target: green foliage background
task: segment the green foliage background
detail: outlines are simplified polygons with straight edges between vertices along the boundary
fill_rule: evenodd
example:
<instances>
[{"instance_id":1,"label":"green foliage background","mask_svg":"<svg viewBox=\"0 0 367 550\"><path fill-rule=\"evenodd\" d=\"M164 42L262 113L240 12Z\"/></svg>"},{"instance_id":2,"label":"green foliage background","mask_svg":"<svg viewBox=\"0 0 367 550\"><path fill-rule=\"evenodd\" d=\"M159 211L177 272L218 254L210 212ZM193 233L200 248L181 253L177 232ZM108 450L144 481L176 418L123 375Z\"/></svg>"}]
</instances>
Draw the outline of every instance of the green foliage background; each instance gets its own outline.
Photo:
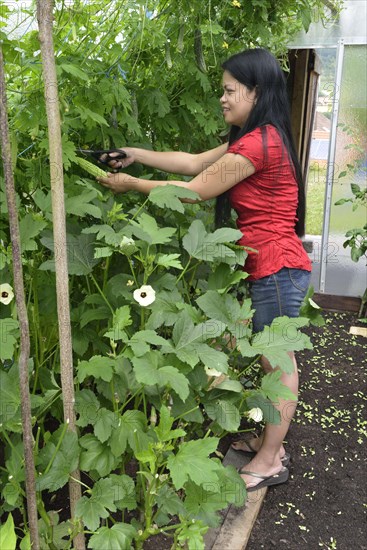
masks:
<instances>
[{"instance_id":1,"label":"green foliage background","mask_svg":"<svg viewBox=\"0 0 367 550\"><path fill-rule=\"evenodd\" d=\"M1 37L6 68L9 117L31 335L30 376L41 539L44 548L69 548L78 528L45 507L44 491L55 493L67 483L70 473L79 464L87 484L76 510L89 530L88 548L141 546L148 537L172 529L174 546L186 541L189 548L201 548L207 526L219 523L218 511L231 502L242 504L245 494L237 473L213 457L220 436L237 430L250 407L262 408L265 421L278 418L272 403L279 397L290 398L277 373L260 379L251 366L262 353L286 372L291 366L286 351L310 346L306 336L293 337L308 320L292 320L292 339L283 338L290 320L282 317L256 341L251 339L251 301L237 302L237 285L247 276L235 266L243 266L245 252L234 244L240 235L231 227L213 232L211 205L181 204L177 189L157 190L146 199L136 194L114 197L85 175L75 162L77 148L131 145L196 152L216 146L226 133L218 101L221 91L221 62L233 53L254 45L270 48L286 64L286 45L292 34L318 16L324 5L318 0L195 2L173 0L158 2L57 2L54 14L54 37L61 111L72 321L79 438L68 431L62 417L54 269L58 254L53 245L47 128L38 35L34 29L35 5L1 2ZM2 515L19 509L24 516L22 550L29 547L25 508L24 476L17 366L18 327L13 303L0 309L1 332L5 339L1 351L1 437L6 449L1 471ZM11 283L11 253L3 178L0 172L0 268L1 282ZM157 294L153 307L144 309L132 300L132 290L146 283L153 286ZM214 382L204 370L213 367L224 377ZM132 173L151 177L141 166L133 166ZM130 525L125 520L130 510L138 510ZM237 348L229 351L228 341L236 336ZM132 462L138 469L131 476L126 473Z\"/></svg>"}]
</instances>

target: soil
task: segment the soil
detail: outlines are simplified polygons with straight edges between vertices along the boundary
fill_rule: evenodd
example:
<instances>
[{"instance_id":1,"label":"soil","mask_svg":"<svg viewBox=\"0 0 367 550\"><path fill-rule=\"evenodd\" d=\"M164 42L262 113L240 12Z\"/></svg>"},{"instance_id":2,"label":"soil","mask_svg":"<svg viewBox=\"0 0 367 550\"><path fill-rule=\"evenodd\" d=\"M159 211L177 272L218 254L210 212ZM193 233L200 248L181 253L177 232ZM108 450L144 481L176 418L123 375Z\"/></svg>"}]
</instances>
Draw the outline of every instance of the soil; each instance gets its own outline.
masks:
<instances>
[{"instance_id":1,"label":"soil","mask_svg":"<svg viewBox=\"0 0 367 550\"><path fill-rule=\"evenodd\" d=\"M262 508L252 531L247 550L255 550L275 548L293 550L314 549L367 550L366 514L367 510L366 441L366 384L367 372L366 351L367 338L349 334L350 326L358 325L356 313L323 313L327 325L318 328L310 327L305 330L311 337L315 349L297 353L300 372L300 400L297 412L288 434L286 448L291 453L290 478L288 483L269 489Z\"/></svg>"}]
</instances>

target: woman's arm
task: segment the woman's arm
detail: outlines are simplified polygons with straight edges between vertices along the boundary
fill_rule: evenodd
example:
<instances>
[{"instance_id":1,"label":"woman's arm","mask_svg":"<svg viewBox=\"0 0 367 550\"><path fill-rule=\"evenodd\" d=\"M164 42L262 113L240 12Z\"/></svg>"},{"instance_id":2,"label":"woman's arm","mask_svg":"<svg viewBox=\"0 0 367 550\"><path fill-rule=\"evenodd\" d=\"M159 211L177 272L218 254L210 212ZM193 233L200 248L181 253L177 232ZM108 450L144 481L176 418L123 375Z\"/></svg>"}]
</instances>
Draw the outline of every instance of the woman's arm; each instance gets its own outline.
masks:
<instances>
[{"instance_id":1,"label":"woman's arm","mask_svg":"<svg viewBox=\"0 0 367 550\"><path fill-rule=\"evenodd\" d=\"M125 168L133 162L137 162L170 173L174 173L191 176L195 176L204 170L208 166L220 158L228 148L228 144L223 144L215 148L205 152L197 154L192 154L184 152L159 152L146 149L131 147L122 148L127 154L127 158L123 160L111 162L111 168Z\"/></svg>"},{"instance_id":2,"label":"woman's arm","mask_svg":"<svg viewBox=\"0 0 367 550\"><path fill-rule=\"evenodd\" d=\"M188 182L176 181L165 181L147 180L134 177L124 173L110 174L105 178L97 178L100 183L114 192L126 192L130 190L134 190L147 194L153 189L158 186L163 186L169 184L180 186L197 192L200 196L202 200L208 200L218 196L255 172L253 164L245 157L238 154L226 153L218 160L203 169L201 173Z\"/></svg>"}]
</instances>

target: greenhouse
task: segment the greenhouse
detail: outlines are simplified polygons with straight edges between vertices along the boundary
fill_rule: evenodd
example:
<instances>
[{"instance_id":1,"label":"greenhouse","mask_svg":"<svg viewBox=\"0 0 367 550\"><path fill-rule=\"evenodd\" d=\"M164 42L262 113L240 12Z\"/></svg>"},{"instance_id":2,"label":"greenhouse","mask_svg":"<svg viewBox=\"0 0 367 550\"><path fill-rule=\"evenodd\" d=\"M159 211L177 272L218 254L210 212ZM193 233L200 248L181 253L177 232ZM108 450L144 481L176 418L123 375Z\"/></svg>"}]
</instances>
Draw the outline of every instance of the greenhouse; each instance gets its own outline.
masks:
<instances>
[{"instance_id":1,"label":"greenhouse","mask_svg":"<svg viewBox=\"0 0 367 550\"><path fill-rule=\"evenodd\" d=\"M292 550L361 548L365 546L364 515L365 382L367 207L367 41L365 0L208 0L101 0L0 0L0 550L254 550L276 547Z\"/></svg>"},{"instance_id":2,"label":"greenhouse","mask_svg":"<svg viewBox=\"0 0 367 550\"><path fill-rule=\"evenodd\" d=\"M343 248L346 232L353 228L363 228L366 223L366 203L354 210L351 203L336 205L337 200L354 198L350 184L357 184L363 191L366 187L367 153L367 69L366 2L353 0L345 2L339 18L324 25L322 21L314 22L307 33L301 33L290 44L294 75L296 97L293 104L295 130L303 160L304 169L308 176L308 208L307 239L312 243L313 283L317 291L331 295L361 297L366 289L366 265L362 258L358 263L352 260L349 248Z\"/></svg>"}]
</instances>

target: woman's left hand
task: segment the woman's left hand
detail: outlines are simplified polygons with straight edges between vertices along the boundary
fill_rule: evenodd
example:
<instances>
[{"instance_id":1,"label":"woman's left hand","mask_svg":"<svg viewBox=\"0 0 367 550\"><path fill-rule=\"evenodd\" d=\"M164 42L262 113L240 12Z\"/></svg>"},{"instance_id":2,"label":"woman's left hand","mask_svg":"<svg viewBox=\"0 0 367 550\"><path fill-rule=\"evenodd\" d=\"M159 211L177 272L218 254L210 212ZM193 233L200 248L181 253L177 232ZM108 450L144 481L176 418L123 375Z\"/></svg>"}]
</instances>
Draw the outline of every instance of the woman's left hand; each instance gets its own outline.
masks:
<instances>
[{"instance_id":1,"label":"woman's left hand","mask_svg":"<svg viewBox=\"0 0 367 550\"><path fill-rule=\"evenodd\" d=\"M119 172L121 173L110 173L105 177L97 177L97 181L98 181L105 187L111 189L115 193L125 192L129 191L133 189L133 185L136 180L137 179L128 174Z\"/></svg>"}]
</instances>

